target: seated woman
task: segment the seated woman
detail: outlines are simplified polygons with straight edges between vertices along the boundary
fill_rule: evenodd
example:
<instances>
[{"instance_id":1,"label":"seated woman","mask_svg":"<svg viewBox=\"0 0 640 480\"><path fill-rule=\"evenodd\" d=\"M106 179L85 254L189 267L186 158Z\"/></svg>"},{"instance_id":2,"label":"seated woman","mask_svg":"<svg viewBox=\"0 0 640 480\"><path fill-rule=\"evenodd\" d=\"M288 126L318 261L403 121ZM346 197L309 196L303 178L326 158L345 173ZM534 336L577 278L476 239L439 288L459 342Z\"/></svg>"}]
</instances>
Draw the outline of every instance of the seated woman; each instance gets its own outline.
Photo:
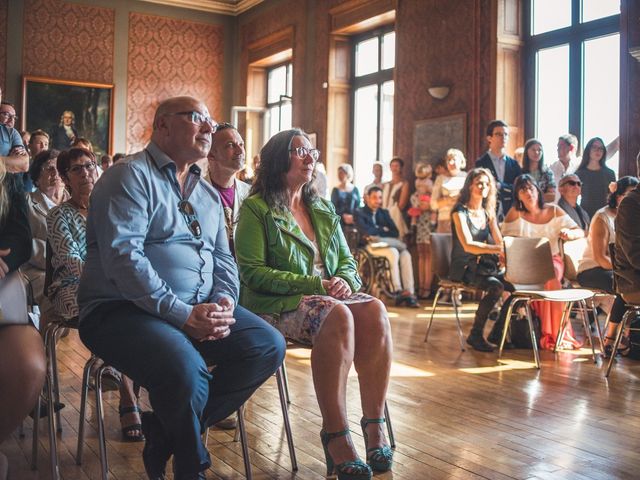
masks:
<instances>
[{"instance_id":1,"label":"seated woman","mask_svg":"<svg viewBox=\"0 0 640 480\"><path fill-rule=\"evenodd\" d=\"M46 252L47 230L46 218L50 210L64 201L68 200L69 196L65 189L65 186L57 171L56 162L59 152L55 150L45 150L36 155L30 168L29 174L37 190L27 194L28 215L32 234L32 254L30 259L22 268L23 273L28 277L31 283L35 299L40 308L41 316L41 331L44 331L44 325L50 313L51 305L43 291L46 266Z\"/></svg>"},{"instance_id":2,"label":"seated woman","mask_svg":"<svg viewBox=\"0 0 640 480\"><path fill-rule=\"evenodd\" d=\"M285 337L312 346L311 361L314 385L323 421L321 436L329 474L336 470L339 479L371 479L371 469L388 472L392 465L392 452L385 439L383 430L385 398L391 362L392 346L389 322L384 305L373 297L357 292L362 284L332 205L317 196L311 184L319 151L313 149L306 133L297 128L275 134L261 150L261 161L251 195L242 205L236 237L236 249L241 281L241 304L262 316L282 332ZM360 460L349 436L345 399L348 373L353 362L358 373L364 417L361 421L369 466Z\"/></svg>"},{"instance_id":3,"label":"seated woman","mask_svg":"<svg viewBox=\"0 0 640 480\"><path fill-rule=\"evenodd\" d=\"M496 209L497 193L494 177L488 169L477 168L469 172L460 193L459 199L452 212L452 258L449 277L455 281L460 281L483 290L485 294L478 306L471 331L466 342L476 350L490 352L495 348L484 339L484 328L491 310L505 291L513 291L513 286L504 280L497 265L503 261L502 235L499 230L495 213ZM500 341L500 332L494 330L489 338L496 343ZM480 259L486 267L481 268ZM493 238L493 243L488 242Z\"/></svg>"},{"instance_id":4,"label":"seated woman","mask_svg":"<svg viewBox=\"0 0 640 480\"><path fill-rule=\"evenodd\" d=\"M544 156L542 144L539 140L534 138L527 141L524 147L523 160L523 173L527 173L531 175L538 185L543 195L545 202L555 202L556 186L553 173L544 163Z\"/></svg>"},{"instance_id":5,"label":"seated woman","mask_svg":"<svg viewBox=\"0 0 640 480\"><path fill-rule=\"evenodd\" d=\"M588 245L579 264L577 279L581 286L598 289L604 291L613 292L613 268L609 252L609 244L615 243L615 220L618 206L627 193L634 189L639 182L637 178L626 175L610 185L611 192L608 199L608 204L597 211L591 222L588 237ZM604 308L610 309L609 321L605 342L605 353L607 357L611 355L616 331L626 310L625 303L619 295L614 295L613 304L604 304ZM622 353L629 350L628 338L624 337L622 345Z\"/></svg>"},{"instance_id":6,"label":"seated woman","mask_svg":"<svg viewBox=\"0 0 640 480\"><path fill-rule=\"evenodd\" d=\"M507 236L515 236L533 238L547 238L550 242L554 268L556 277L545 284L545 290L552 290L561 289L564 270L563 258L560 254L559 239L570 240L584 237L584 231L558 206L544 203L542 191L530 174L523 174L516 178L514 185L514 205L509 211L502 226L502 235ZM539 301L532 304L533 309L541 320L541 336L539 342L542 349L554 349L564 307L561 302ZM563 341L564 347L575 348L580 345L573 337L573 332L569 323Z\"/></svg>"},{"instance_id":7,"label":"seated woman","mask_svg":"<svg viewBox=\"0 0 640 480\"><path fill-rule=\"evenodd\" d=\"M60 153L57 160L57 167L60 175L71 195L70 199L51 209L47 217L48 241L51 247L53 275L47 294L53 305L54 314L66 319L72 319L78 316L77 290L87 254L86 233L86 219L89 197L98 178L97 166L94 154L83 148L72 148ZM120 412L123 441L143 441L137 398L134 392L133 383L126 376L122 376L120 390Z\"/></svg>"},{"instance_id":8,"label":"seated woman","mask_svg":"<svg viewBox=\"0 0 640 480\"><path fill-rule=\"evenodd\" d=\"M351 164L343 164L338 167L338 174L339 184L331 191L331 201L335 208L336 213L340 216L342 225L354 225L354 220L353 214L355 210L360 207L361 199L360 193L357 187L352 183L354 173Z\"/></svg>"},{"instance_id":9,"label":"seated woman","mask_svg":"<svg viewBox=\"0 0 640 480\"><path fill-rule=\"evenodd\" d=\"M43 342L37 330L31 325L5 325L0 320L0 444L4 441L18 426L35 405L43 386L46 369L46 363ZM18 191L15 176L6 173L4 162L0 160L0 289L3 289L2 280L29 259L31 251L31 239L25 197ZM0 479L5 480L7 469L7 458L0 452Z\"/></svg>"}]
</instances>

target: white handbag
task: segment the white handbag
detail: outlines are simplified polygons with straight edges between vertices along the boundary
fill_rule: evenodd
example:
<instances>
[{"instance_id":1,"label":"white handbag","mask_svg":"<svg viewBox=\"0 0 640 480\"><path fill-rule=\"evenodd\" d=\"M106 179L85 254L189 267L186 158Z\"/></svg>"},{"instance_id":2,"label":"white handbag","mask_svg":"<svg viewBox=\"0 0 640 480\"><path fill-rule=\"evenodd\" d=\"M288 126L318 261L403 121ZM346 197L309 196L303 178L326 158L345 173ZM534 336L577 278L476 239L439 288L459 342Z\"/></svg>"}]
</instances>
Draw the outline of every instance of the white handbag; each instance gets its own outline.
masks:
<instances>
[{"instance_id":1,"label":"white handbag","mask_svg":"<svg viewBox=\"0 0 640 480\"><path fill-rule=\"evenodd\" d=\"M29 324L29 315L27 303L27 294L22 275L19 270L17 270L8 274L0 280L0 326L10 325Z\"/></svg>"}]
</instances>

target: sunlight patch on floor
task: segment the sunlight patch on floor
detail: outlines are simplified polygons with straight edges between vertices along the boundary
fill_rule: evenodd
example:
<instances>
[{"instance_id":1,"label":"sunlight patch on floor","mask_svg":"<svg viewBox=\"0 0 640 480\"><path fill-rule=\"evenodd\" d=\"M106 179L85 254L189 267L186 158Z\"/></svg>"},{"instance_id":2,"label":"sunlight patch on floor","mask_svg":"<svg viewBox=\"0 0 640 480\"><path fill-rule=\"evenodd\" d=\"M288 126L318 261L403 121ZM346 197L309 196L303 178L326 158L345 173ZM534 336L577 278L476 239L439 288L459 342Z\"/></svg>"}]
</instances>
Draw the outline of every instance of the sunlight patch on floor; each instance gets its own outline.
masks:
<instances>
[{"instance_id":1,"label":"sunlight patch on floor","mask_svg":"<svg viewBox=\"0 0 640 480\"><path fill-rule=\"evenodd\" d=\"M458 370L465 373L475 374L479 374L499 372L512 370L529 369L535 369L535 363L516 360L503 359L498 361L502 364L500 365L486 367L482 367L462 368Z\"/></svg>"}]
</instances>

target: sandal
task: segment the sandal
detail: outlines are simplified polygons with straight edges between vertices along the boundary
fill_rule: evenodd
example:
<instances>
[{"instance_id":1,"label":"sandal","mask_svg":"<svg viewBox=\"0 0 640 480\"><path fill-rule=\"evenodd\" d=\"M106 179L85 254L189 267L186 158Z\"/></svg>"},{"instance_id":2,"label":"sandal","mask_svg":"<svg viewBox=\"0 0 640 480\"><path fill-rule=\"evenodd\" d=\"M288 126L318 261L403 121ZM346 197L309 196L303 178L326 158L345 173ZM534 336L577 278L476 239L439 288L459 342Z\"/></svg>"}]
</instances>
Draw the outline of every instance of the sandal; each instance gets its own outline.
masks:
<instances>
[{"instance_id":1,"label":"sandal","mask_svg":"<svg viewBox=\"0 0 640 480\"><path fill-rule=\"evenodd\" d=\"M333 433L328 433L322 430L320 434L325 456L327 467L327 477L337 473L338 480L370 480L372 476L371 468L359 458L341 463L336 465L333 460L329 452L328 445L330 441L336 438L350 434L349 430L347 429L342 431Z\"/></svg>"},{"instance_id":2,"label":"sandal","mask_svg":"<svg viewBox=\"0 0 640 480\"><path fill-rule=\"evenodd\" d=\"M368 448L368 435L365 428L370 424L381 424L386 422L385 418L366 419L363 416L360 422L364 438L367 458L367 462L375 472L386 472L391 470L393 462L393 452L389 445L384 445L381 447L376 447Z\"/></svg>"},{"instance_id":3,"label":"sandal","mask_svg":"<svg viewBox=\"0 0 640 480\"><path fill-rule=\"evenodd\" d=\"M620 341L617 351L616 355L627 356L629 353L631 348L629 338L625 336L623 336ZM615 337L610 337L606 336L604 340L610 340L612 343L605 343L604 349L603 353L605 358L610 358L613 352L613 345L615 342Z\"/></svg>"},{"instance_id":4,"label":"sandal","mask_svg":"<svg viewBox=\"0 0 640 480\"><path fill-rule=\"evenodd\" d=\"M123 441L128 442L140 442L145 441L145 437L142 431L142 426L141 422L139 422L124 426L121 427L122 437ZM119 407L119 413L122 424L122 419L125 415L134 413L139 415L141 412L140 408L136 405L132 406L126 407Z\"/></svg>"}]
</instances>

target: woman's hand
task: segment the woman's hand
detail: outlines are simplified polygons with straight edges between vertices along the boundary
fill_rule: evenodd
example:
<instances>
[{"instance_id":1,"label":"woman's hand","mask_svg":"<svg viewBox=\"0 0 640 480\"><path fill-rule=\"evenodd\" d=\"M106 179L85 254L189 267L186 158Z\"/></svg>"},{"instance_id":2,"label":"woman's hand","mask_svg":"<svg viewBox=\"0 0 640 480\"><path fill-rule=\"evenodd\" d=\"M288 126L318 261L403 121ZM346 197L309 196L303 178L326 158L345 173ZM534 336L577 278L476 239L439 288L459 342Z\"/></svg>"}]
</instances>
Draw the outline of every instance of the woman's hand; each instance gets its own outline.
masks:
<instances>
[{"instance_id":1,"label":"woman's hand","mask_svg":"<svg viewBox=\"0 0 640 480\"><path fill-rule=\"evenodd\" d=\"M352 293L351 289L347 282L343 279L339 277L333 277L329 280L322 280L322 284L325 289L329 295L337 299L342 300L348 298Z\"/></svg>"}]
</instances>

